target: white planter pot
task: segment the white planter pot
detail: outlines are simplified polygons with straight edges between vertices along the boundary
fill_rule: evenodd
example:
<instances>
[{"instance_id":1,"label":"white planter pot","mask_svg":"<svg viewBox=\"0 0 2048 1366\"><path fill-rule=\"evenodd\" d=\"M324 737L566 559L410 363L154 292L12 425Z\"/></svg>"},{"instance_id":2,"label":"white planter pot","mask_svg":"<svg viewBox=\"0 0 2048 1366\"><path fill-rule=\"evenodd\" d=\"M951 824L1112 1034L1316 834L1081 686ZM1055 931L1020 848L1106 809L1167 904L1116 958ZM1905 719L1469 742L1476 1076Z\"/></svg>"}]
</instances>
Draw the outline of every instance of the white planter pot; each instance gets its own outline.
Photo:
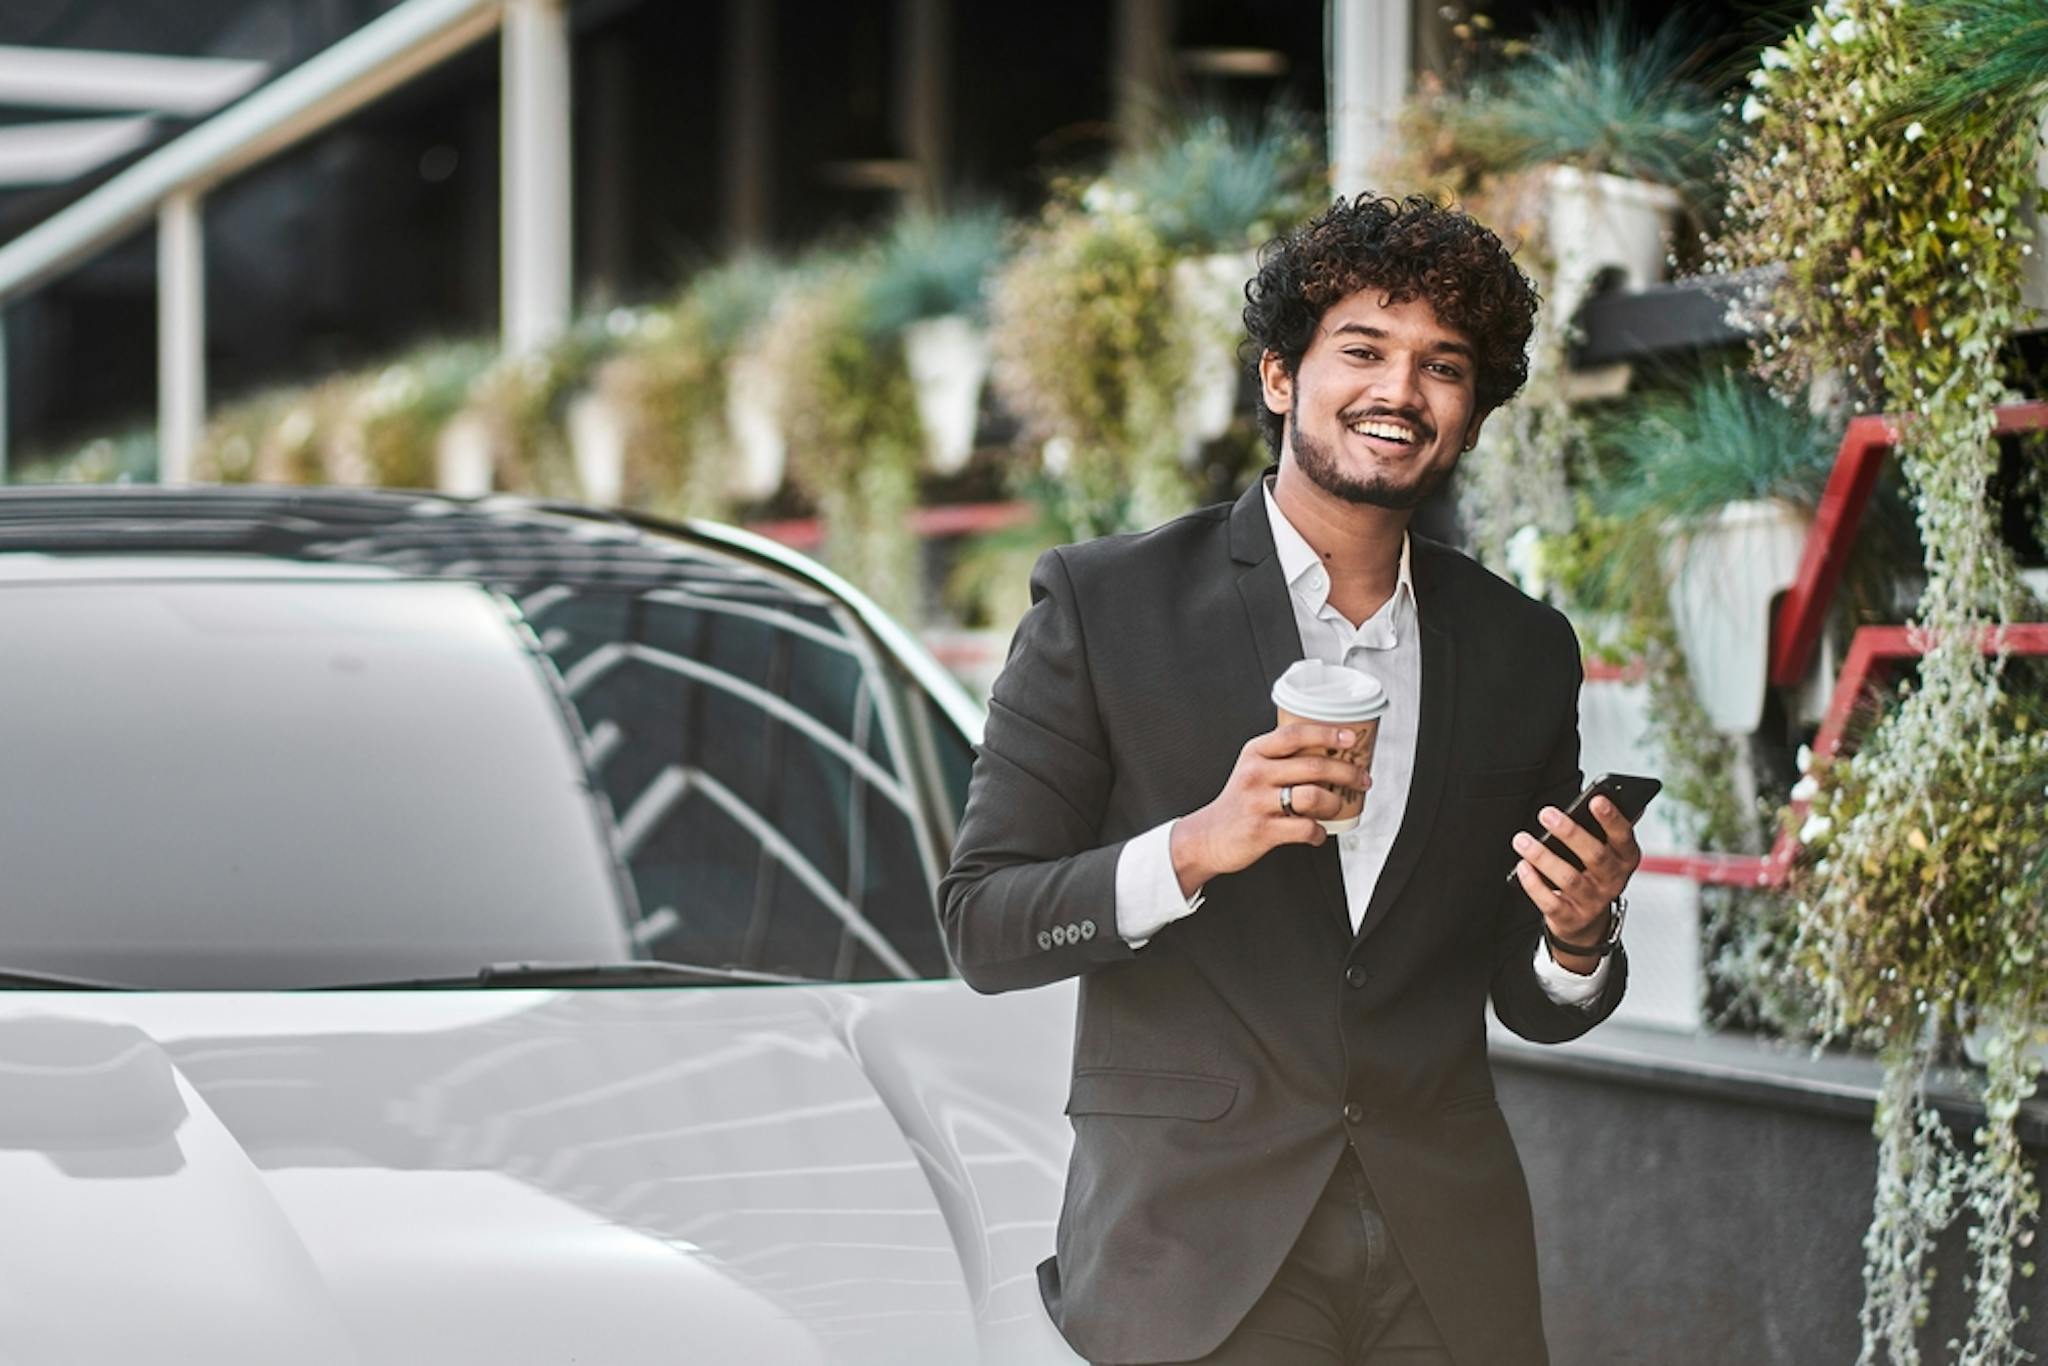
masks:
<instances>
[{"instance_id":1,"label":"white planter pot","mask_svg":"<svg viewBox=\"0 0 2048 1366\"><path fill-rule=\"evenodd\" d=\"M1808 518L1802 511L1776 501L1746 501L1728 504L1716 517L1698 524L1669 525L1665 564L1671 579L1669 600L1676 628L1700 700L1713 726L1725 735L1750 735L1761 721L1768 677L1772 600L1795 582L1806 539Z\"/></svg>"},{"instance_id":2,"label":"white planter pot","mask_svg":"<svg viewBox=\"0 0 2048 1366\"><path fill-rule=\"evenodd\" d=\"M1171 267L1175 306L1190 351L1188 375L1176 407L1184 460L1192 461L1202 444L1223 434L1236 412L1239 383L1238 345L1242 337L1246 282L1256 270L1256 256L1247 250L1179 259Z\"/></svg>"},{"instance_id":3,"label":"white planter pot","mask_svg":"<svg viewBox=\"0 0 2048 1366\"><path fill-rule=\"evenodd\" d=\"M1544 227L1555 261L1555 273L1545 305L1558 319L1570 318L1584 301L1595 280L1605 271L1619 269L1628 288L1639 289L1666 279L1666 256L1684 201L1670 187L1560 165L1545 172L1543 199Z\"/></svg>"},{"instance_id":4,"label":"white planter pot","mask_svg":"<svg viewBox=\"0 0 2048 1366\"><path fill-rule=\"evenodd\" d=\"M990 368L991 350L986 332L964 317L955 315L923 320L906 327L903 338L906 360L914 388L930 468L947 474L963 467L971 453L983 386Z\"/></svg>"},{"instance_id":5,"label":"white planter pot","mask_svg":"<svg viewBox=\"0 0 2048 1366\"><path fill-rule=\"evenodd\" d=\"M492 492L494 478L494 442L489 423L476 413L460 412L441 429L436 444L436 483L439 491L458 496L481 496Z\"/></svg>"},{"instance_id":6,"label":"white planter pot","mask_svg":"<svg viewBox=\"0 0 2048 1366\"><path fill-rule=\"evenodd\" d=\"M2022 304L2048 316L2048 216L2043 216L2037 197L2024 210L2027 225L2033 230L2029 253L2023 258L2022 277ZM2048 187L2048 142L2037 142L2035 177L2037 187ZM2042 138L2048 138L2048 114L2044 114L2037 130Z\"/></svg>"},{"instance_id":7,"label":"white planter pot","mask_svg":"<svg viewBox=\"0 0 2048 1366\"><path fill-rule=\"evenodd\" d=\"M1963 1053L1968 1061L1978 1067L1984 1067L1988 1061L1991 1033L1988 1028L1980 1027L1964 1035L1961 1041ZM2034 1058L2044 1071L2048 1071L2048 1022L2042 1022L2033 1028L2030 1039L2023 1046L2024 1052Z\"/></svg>"},{"instance_id":8,"label":"white planter pot","mask_svg":"<svg viewBox=\"0 0 2048 1366\"><path fill-rule=\"evenodd\" d=\"M576 396L567 409L567 430L580 493L585 501L603 507L615 507L622 501L627 438L626 423L614 402L600 392L592 390Z\"/></svg>"},{"instance_id":9,"label":"white planter pot","mask_svg":"<svg viewBox=\"0 0 2048 1366\"><path fill-rule=\"evenodd\" d=\"M777 417L783 393L783 376L759 355L743 351L726 362L726 422L734 447L730 492L741 501L764 499L774 494L783 482L788 448Z\"/></svg>"}]
</instances>

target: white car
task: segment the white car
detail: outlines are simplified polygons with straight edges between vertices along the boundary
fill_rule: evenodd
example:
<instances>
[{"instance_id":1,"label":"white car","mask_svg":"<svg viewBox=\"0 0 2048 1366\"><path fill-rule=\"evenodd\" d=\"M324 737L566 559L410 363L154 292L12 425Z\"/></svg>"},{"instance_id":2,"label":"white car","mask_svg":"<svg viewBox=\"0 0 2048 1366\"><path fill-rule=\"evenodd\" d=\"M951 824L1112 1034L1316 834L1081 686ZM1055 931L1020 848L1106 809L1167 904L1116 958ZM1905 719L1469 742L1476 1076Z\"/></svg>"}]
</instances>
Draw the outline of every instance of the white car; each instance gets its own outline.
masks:
<instances>
[{"instance_id":1,"label":"white car","mask_svg":"<svg viewBox=\"0 0 2048 1366\"><path fill-rule=\"evenodd\" d=\"M905 635L838 579L765 541L709 526L657 528L572 508L369 492L121 489L0 491L0 1364L627 1364L1072 1362L1039 1305L1033 1267L1049 1254L1070 1135L1061 1111L1071 1039L1071 989L981 999L951 978L933 908L980 723L970 702Z\"/></svg>"}]
</instances>

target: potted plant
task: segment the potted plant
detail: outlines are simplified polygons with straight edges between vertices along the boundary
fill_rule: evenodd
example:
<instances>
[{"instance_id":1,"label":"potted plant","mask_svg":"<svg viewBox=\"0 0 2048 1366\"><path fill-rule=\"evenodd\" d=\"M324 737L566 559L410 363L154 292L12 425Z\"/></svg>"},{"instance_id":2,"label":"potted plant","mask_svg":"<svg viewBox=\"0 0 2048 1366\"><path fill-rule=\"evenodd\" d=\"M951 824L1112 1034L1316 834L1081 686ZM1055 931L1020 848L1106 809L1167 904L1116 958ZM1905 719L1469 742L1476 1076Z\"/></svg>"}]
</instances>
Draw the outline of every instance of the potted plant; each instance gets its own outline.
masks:
<instances>
[{"instance_id":1,"label":"potted plant","mask_svg":"<svg viewBox=\"0 0 2048 1366\"><path fill-rule=\"evenodd\" d=\"M872 309L875 262L870 255L822 257L809 264L783 298L761 340L759 354L783 380L776 419L789 444L791 479L817 504L826 529L823 559L894 615L918 620L920 585L919 545L908 524L916 503L918 467L925 445L902 346L877 326Z\"/></svg>"},{"instance_id":2,"label":"potted plant","mask_svg":"<svg viewBox=\"0 0 2048 1366\"><path fill-rule=\"evenodd\" d=\"M501 356L476 381L463 414L451 426L482 444L490 475L489 487L548 496L576 497L582 492L566 427L568 407L587 386L599 365L618 344L618 336L605 318L582 319L551 344L529 352ZM479 471L472 467L467 472L472 481ZM462 451L473 460L479 451ZM443 458L449 453L444 439Z\"/></svg>"},{"instance_id":3,"label":"potted plant","mask_svg":"<svg viewBox=\"0 0 2048 1366\"><path fill-rule=\"evenodd\" d=\"M793 283L792 269L765 257L748 254L710 269L691 284L691 306L703 324L707 343L722 360L725 428L734 456L729 494L739 501L757 501L772 496L783 483L788 447L777 418L784 401L784 378L761 347L781 299Z\"/></svg>"},{"instance_id":4,"label":"potted plant","mask_svg":"<svg viewBox=\"0 0 2048 1366\"><path fill-rule=\"evenodd\" d=\"M349 443L357 451L369 483L396 488L430 488L436 484L436 453L439 434L453 416L462 409L477 378L490 366L491 347L479 341L431 342L371 373L356 387L344 416L350 430Z\"/></svg>"},{"instance_id":5,"label":"potted plant","mask_svg":"<svg viewBox=\"0 0 2048 1366\"><path fill-rule=\"evenodd\" d=\"M1051 204L998 275L992 290L995 383L1005 400L1043 447L1047 468L1060 474L1061 521L1082 538L1148 526L1193 506L1194 496L1175 419L1188 377L1187 342L1172 287L1172 255L1148 222L1120 203L1099 201L1092 210L1069 198Z\"/></svg>"},{"instance_id":6,"label":"potted plant","mask_svg":"<svg viewBox=\"0 0 2048 1366\"><path fill-rule=\"evenodd\" d=\"M1239 412L1241 365L1238 357L1246 283L1256 271L1255 246L1326 203L1328 170L1320 163L1314 143L1294 117L1275 109L1254 123L1212 112L1195 115L1116 160L1089 196L1095 203L1136 213L1174 258L1171 269L1175 305L1188 340L1187 376L1175 407L1186 460L1203 444L1221 435Z\"/></svg>"},{"instance_id":7,"label":"potted plant","mask_svg":"<svg viewBox=\"0 0 2048 1366\"><path fill-rule=\"evenodd\" d=\"M1636 543L1656 559L1628 570L1659 582L1698 698L1716 731L1744 737L1758 729L1766 691L1772 600L1795 580L1810 521L1833 464L1838 435L1833 423L1800 403L1788 403L1754 381L1727 371L1710 371L1679 390L1650 393L1600 429L1605 470L1597 497L1603 511L1634 526Z\"/></svg>"},{"instance_id":8,"label":"potted plant","mask_svg":"<svg viewBox=\"0 0 2048 1366\"><path fill-rule=\"evenodd\" d=\"M913 211L895 220L884 238L870 288L873 325L884 334L900 334L926 440L926 459L933 470L948 474L962 467L973 449L976 421L992 355L987 334L985 283L1000 260L1008 228L1000 213L989 207L941 215Z\"/></svg>"},{"instance_id":9,"label":"potted plant","mask_svg":"<svg viewBox=\"0 0 2048 1366\"><path fill-rule=\"evenodd\" d=\"M1607 9L1590 19L1554 19L1541 25L1534 40L1445 106L1444 131L1469 159L1497 173L1536 172L1542 188L1541 211L1551 262L1548 306L1569 318L1604 274L1618 272L1626 285L1639 288L1663 279L1673 232L1689 201L1696 203L1708 184L1720 117L1714 97L1690 77L1696 64L1681 15L1672 15L1647 37L1637 40L1620 9Z\"/></svg>"}]
</instances>

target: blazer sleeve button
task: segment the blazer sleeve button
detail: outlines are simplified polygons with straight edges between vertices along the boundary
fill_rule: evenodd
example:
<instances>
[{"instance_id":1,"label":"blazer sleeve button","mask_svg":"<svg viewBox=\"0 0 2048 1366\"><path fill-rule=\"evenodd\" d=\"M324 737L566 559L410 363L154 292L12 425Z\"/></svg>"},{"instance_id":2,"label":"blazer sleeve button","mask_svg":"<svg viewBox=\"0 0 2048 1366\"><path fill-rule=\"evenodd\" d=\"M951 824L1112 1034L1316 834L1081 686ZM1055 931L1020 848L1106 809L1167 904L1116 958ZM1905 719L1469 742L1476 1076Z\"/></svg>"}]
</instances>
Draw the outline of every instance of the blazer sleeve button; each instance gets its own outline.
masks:
<instances>
[{"instance_id":1,"label":"blazer sleeve button","mask_svg":"<svg viewBox=\"0 0 2048 1366\"><path fill-rule=\"evenodd\" d=\"M1096 935L1096 926L1092 920L1084 919L1079 926L1080 937L1084 940L1091 940Z\"/></svg>"},{"instance_id":2,"label":"blazer sleeve button","mask_svg":"<svg viewBox=\"0 0 2048 1366\"><path fill-rule=\"evenodd\" d=\"M1050 950L1053 946L1053 938L1049 931L1040 930L1035 937L1041 950Z\"/></svg>"}]
</instances>

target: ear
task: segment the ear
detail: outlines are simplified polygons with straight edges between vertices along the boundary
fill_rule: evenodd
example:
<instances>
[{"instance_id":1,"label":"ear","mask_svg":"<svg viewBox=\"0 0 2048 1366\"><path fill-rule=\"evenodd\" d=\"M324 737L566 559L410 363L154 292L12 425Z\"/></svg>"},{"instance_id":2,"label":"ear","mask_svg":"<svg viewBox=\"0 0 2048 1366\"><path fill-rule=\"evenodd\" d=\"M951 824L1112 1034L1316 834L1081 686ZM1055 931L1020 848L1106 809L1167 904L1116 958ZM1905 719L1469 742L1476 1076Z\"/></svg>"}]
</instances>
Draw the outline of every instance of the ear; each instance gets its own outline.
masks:
<instances>
[{"instance_id":1,"label":"ear","mask_svg":"<svg viewBox=\"0 0 2048 1366\"><path fill-rule=\"evenodd\" d=\"M1267 350L1262 354L1259 365L1263 399L1270 412L1284 416L1291 409L1293 379L1277 353Z\"/></svg>"}]
</instances>

